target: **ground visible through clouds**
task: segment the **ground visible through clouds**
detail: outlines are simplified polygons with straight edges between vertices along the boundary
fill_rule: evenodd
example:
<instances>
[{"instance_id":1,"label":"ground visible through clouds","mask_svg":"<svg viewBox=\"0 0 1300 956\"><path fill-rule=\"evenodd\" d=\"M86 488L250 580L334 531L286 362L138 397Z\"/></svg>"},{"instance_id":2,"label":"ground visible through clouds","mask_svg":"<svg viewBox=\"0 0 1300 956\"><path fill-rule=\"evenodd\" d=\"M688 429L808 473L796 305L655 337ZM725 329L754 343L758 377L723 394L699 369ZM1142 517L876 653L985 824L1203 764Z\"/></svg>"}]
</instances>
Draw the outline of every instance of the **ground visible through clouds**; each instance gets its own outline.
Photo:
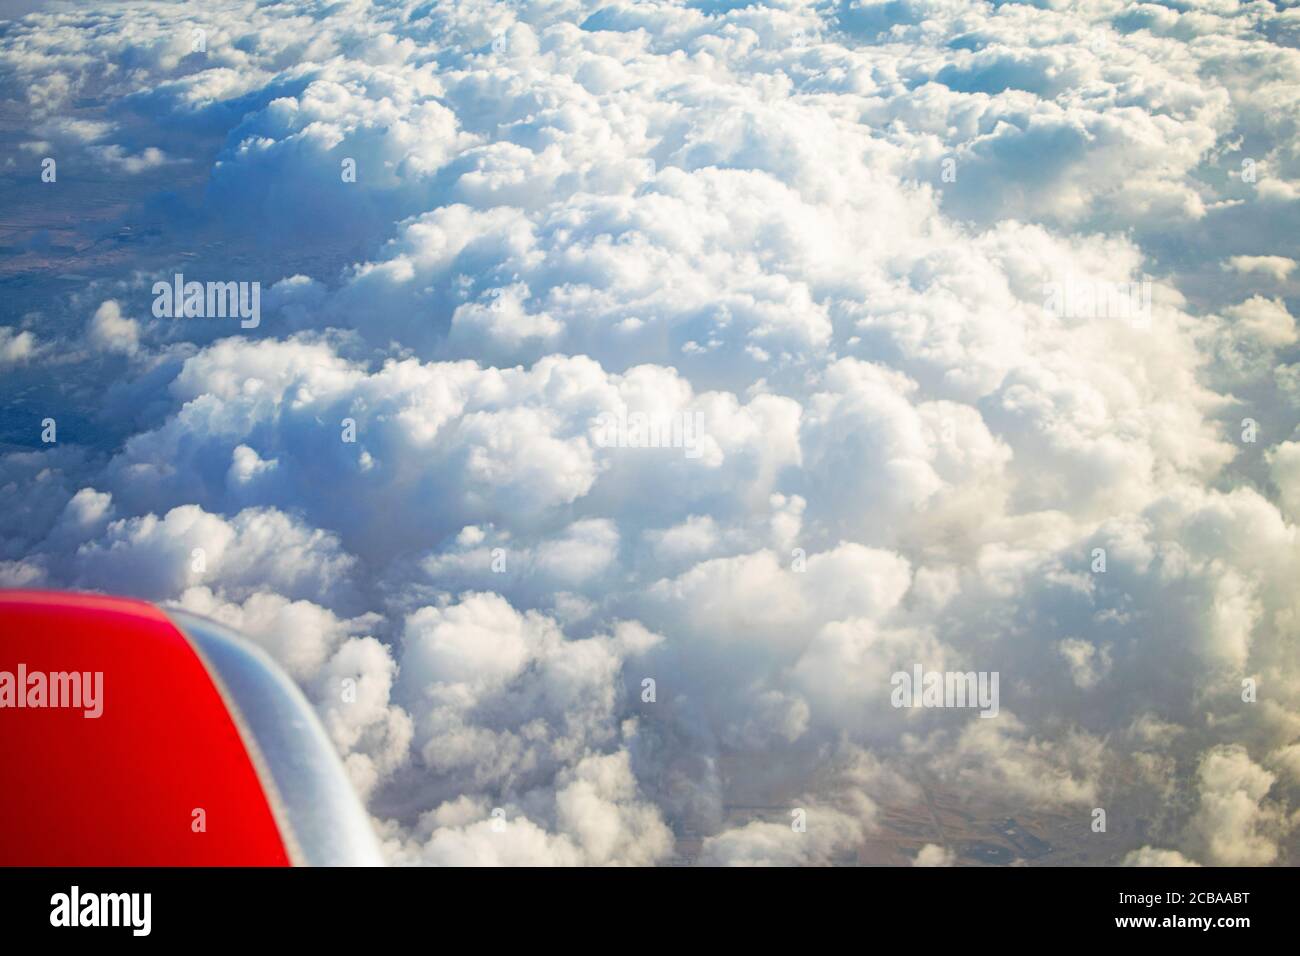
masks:
<instances>
[{"instance_id":1,"label":"ground visible through clouds","mask_svg":"<svg viewBox=\"0 0 1300 956\"><path fill-rule=\"evenodd\" d=\"M1300 301L1300 8L1288 2L724 2L344 2L50 4L0 29L0 585L104 590L178 604L238 627L268 649L312 698L397 863L1296 864L1300 850L1300 350L1294 317ZM999 674L998 713L891 705L891 675L914 669ZM186 280L260 283L260 320L157 317L153 285ZM690 450L605 441L602 421L700 422ZM1117 314L1049 292L1132 288L1141 315Z\"/></svg>"}]
</instances>

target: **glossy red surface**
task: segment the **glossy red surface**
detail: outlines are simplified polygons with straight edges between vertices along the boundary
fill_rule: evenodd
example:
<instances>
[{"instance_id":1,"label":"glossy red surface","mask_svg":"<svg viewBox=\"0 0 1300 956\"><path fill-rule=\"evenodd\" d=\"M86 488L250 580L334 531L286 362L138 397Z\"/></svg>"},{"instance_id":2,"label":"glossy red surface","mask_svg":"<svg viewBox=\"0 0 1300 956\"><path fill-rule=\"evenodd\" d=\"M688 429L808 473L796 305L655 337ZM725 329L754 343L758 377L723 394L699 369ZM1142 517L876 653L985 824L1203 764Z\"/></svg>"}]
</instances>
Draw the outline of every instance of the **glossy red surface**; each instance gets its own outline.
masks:
<instances>
[{"instance_id":1,"label":"glossy red surface","mask_svg":"<svg viewBox=\"0 0 1300 956\"><path fill-rule=\"evenodd\" d=\"M259 777L223 699L190 643L161 611L149 604L122 599L59 593L0 591L0 846L0 865L288 865L289 859ZM4 672L17 677L20 663L30 673L102 672L102 717L84 717L85 708L17 707L4 695ZM195 809L204 811L206 832L195 832Z\"/></svg>"}]
</instances>

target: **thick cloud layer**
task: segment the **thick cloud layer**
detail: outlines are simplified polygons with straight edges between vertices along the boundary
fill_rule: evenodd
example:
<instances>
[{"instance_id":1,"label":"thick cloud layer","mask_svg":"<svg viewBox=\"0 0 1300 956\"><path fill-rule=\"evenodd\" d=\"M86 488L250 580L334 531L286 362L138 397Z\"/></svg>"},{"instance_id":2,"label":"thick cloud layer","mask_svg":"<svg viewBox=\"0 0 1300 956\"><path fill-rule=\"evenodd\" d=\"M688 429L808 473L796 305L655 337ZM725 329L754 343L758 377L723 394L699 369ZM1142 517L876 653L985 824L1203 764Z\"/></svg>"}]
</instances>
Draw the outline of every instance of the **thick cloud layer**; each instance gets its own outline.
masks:
<instances>
[{"instance_id":1,"label":"thick cloud layer","mask_svg":"<svg viewBox=\"0 0 1300 956\"><path fill-rule=\"evenodd\" d=\"M397 862L417 864L826 864L866 858L929 865L972 863L971 838L899 837L898 815L961 805L977 820L1026 819L1072 859L1133 865L1296 863L1300 782L1300 343L1294 318L1300 293L1300 16L1282 3L704 2L353 3L66 6L0 29L7 258L0 349L6 408L0 452L0 585L76 587L171 601L237 626L271 651L314 701ZM890 676L914 669L999 674L998 713L894 706ZM153 285L192 280L261 283L259 321L160 315Z\"/></svg>"}]
</instances>

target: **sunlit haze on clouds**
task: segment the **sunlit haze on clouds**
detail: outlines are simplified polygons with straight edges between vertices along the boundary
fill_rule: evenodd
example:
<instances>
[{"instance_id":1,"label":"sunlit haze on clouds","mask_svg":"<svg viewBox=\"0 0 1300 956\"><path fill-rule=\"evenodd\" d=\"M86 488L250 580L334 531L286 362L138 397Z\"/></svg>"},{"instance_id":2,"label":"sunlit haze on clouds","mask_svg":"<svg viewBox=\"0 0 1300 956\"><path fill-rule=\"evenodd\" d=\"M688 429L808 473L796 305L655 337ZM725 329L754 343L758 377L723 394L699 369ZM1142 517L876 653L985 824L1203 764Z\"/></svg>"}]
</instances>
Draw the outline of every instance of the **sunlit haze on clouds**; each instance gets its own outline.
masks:
<instances>
[{"instance_id":1,"label":"sunlit haze on clouds","mask_svg":"<svg viewBox=\"0 0 1300 956\"><path fill-rule=\"evenodd\" d=\"M58 5L0 27L0 375L0 585L95 589L175 603L234 625L267 647L314 700L396 863L1296 863L1300 781L1300 355L1294 318L1300 290L1300 10L1287 3L1187 2L522 2ZM890 675L915 668L1000 674L1000 711L892 707ZM154 282L261 282L261 320L155 317ZM1149 322L1049 308L1051 283L1151 283ZM607 447L597 421L635 413L701 423L697 449Z\"/></svg>"}]
</instances>

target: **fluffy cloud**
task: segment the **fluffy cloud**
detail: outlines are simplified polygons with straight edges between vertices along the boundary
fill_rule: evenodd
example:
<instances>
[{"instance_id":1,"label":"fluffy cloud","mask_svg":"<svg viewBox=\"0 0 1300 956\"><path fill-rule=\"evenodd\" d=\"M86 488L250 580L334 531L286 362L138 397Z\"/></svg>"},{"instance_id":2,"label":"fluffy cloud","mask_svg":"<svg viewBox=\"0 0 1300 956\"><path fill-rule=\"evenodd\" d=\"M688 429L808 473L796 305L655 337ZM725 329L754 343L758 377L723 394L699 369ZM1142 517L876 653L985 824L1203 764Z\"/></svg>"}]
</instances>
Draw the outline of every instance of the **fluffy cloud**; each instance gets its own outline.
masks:
<instances>
[{"instance_id":1,"label":"fluffy cloud","mask_svg":"<svg viewBox=\"0 0 1300 956\"><path fill-rule=\"evenodd\" d=\"M92 317L88 330L88 337L92 344L107 351L131 354L139 348L139 327L136 321L123 315L119 303L113 300L107 300L98 307Z\"/></svg>"},{"instance_id":2,"label":"fluffy cloud","mask_svg":"<svg viewBox=\"0 0 1300 956\"><path fill-rule=\"evenodd\" d=\"M1200 865L1193 861L1189 861L1180 852L1147 847L1143 847L1127 854L1120 865L1130 867L1194 867Z\"/></svg>"},{"instance_id":3,"label":"fluffy cloud","mask_svg":"<svg viewBox=\"0 0 1300 956\"><path fill-rule=\"evenodd\" d=\"M1285 815L1265 800L1275 781L1274 776L1253 762L1242 746L1227 745L1213 749L1203 759L1199 768L1200 806L1191 823L1195 836L1203 845L1206 860L1213 865L1266 865L1274 862L1278 854L1277 839L1290 828Z\"/></svg>"},{"instance_id":4,"label":"fluffy cloud","mask_svg":"<svg viewBox=\"0 0 1300 956\"><path fill-rule=\"evenodd\" d=\"M10 366L25 362L36 354L37 348L36 339L30 331L17 332L9 328L0 328L0 366Z\"/></svg>"},{"instance_id":5,"label":"fluffy cloud","mask_svg":"<svg viewBox=\"0 0 1300 956\"><path fill-rule=\"evenodd\" d=\"M923 867L931 867L950 866L954 865L954 853L936 844L925 844L918 853L913 863L914 866Z\"/></svg>"}]
</instances>

